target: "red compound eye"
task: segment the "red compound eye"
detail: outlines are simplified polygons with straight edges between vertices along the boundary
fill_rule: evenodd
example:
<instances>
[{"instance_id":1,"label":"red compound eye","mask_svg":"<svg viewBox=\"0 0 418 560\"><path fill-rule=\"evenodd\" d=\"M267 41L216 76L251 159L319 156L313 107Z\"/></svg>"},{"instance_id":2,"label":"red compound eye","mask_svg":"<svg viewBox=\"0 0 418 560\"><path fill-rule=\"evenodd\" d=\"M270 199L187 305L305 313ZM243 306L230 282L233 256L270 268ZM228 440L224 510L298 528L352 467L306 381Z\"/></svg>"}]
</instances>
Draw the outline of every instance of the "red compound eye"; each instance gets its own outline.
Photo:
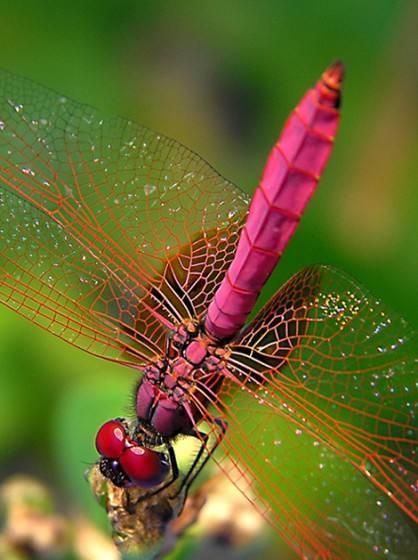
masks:
<instances>
[{"instance_id":1,"label":"red compound eye","mask_svg":"<svg viewBox=\"0 0 418 560\"><path fill-rule=\"evenodd\" d=\"M145 448L136 446L125 449L120 458L120 463L124 471L131 480L133 482L139 486L146 488L156 486L162 482L166 477L169 471L169 465L164 454Z\"/></svg>"},{"instance_id":2,"label":"red compound eye","mask_svg":"<svg viewBox=\"0 0 418 560\"><path fill-rule=\"evenodd\" d=\"M96 437L96 450L104 457L112 459L118 459L125 448L126 434L123 424L117 420L112 420L105 423L99 430Z\"/></svg>"}]
</instances>

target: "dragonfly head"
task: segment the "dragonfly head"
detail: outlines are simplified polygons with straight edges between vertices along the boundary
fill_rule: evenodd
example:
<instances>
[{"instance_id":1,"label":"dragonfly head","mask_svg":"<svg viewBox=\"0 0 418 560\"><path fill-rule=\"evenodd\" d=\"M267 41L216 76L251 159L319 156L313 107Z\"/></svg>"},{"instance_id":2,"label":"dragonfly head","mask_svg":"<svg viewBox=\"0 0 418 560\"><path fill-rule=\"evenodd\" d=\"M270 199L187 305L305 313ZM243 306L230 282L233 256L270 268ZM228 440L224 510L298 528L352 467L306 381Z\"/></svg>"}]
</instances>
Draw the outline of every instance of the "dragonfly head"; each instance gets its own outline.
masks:
<instances>
[{"instance_id":1,"label":"dragonfly head","mask_svg":"<svg viewBox=\"0 0 418 560\"><path fill-rule=\"evenodd\" d=\"M96 448L101 456L99 464L100 470L104 476L110 480L116 486L121 487L138 486L144 488L151 488L159 485L165 480L169 472L169 462L165 454L141 445L137 438L129 435L127 423L122 419L114 419L103 424L96 435Z\"/></svg>"}]
</instances>

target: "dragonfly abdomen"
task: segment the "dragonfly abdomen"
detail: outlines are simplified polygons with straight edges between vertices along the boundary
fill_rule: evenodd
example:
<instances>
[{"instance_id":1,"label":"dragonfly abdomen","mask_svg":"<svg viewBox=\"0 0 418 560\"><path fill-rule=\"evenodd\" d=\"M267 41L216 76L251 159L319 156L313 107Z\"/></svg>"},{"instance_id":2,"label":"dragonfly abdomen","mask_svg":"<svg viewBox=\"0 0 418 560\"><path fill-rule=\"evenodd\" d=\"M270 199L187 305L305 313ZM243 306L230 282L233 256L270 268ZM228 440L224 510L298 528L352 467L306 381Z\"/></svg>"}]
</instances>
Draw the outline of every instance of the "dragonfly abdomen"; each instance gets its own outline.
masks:
<instances>
[{"instance_id":1,"label":"dragonfly abdomen","mask_svg":"<svg viewBox=\"0 0 418 560\"><path fill-rule=\"evenodd\" d=\"M255 303L262 288L275 267L288 242L295 231L303 212L317 185L331 152L339 121L340 90L343 73L342 64L336 63L327 70L313 89L309 90L289 118L279 139L271 151L258 186L253 197L246 223L240 237L236 254L226 274L209 307L204 329L212 336L219 339L233 338L244 324Z\"/></svg>"}]
</instances>

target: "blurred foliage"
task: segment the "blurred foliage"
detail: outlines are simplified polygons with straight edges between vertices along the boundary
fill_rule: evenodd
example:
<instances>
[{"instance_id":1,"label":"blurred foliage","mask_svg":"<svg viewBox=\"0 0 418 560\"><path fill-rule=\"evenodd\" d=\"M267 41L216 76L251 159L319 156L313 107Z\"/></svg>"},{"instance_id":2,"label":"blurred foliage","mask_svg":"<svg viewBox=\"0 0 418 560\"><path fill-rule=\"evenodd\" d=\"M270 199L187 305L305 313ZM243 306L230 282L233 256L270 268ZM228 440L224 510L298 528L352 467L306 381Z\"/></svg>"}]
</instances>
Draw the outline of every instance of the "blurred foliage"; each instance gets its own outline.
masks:
<instances>
[{"instance_id":1,"label":"blurred foliage","mask_svg":"<svg viewBox=\"0 0 418 560\"><path fill-rule=\"evenodd\" d=\"M297 233L263 295L264 300L296 270L319 261L343 268L413 323L418 317L418 293L416 289L418 146L416 127L418 109L417 4L409 1L373 0L343 0L336 2L297 0L250 2L237 1L223 2L108 0L62 2L25 0L3 0L0 25L0 66L27 76L67 95L113 113L122 114L178 139L198 152L226 176L247 191L252 193L266 156L289 111L330 62L339 57L347 66L343 121L332 161ZM99 423L120 412L135 379L122 369L83 355L33 328L3 308L0 312L0 477L17 472L36 475L56 488L62 507L79 508L95 518L102 517L83 478L84 462L94 461L93 436Z\"/></svg>"}]
</instances>

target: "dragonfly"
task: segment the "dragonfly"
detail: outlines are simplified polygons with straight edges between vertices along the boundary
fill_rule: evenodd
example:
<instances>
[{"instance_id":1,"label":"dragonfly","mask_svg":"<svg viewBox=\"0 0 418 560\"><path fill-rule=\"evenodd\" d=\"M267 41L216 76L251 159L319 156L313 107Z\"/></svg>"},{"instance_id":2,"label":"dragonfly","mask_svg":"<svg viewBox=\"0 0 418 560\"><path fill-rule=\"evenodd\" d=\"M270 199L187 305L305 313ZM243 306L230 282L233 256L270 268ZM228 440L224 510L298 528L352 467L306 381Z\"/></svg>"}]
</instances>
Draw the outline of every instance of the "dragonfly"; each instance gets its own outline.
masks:
<instances>
[{"instance_id":1,"label":"dragonfly","mask_svg":"<svg viewBox=\"0 0 418 560\"><path fill-rule=\"evenodd\" d=\"M329 559L412 558L417 549L416 379L416 335L410 326L350 277L329 266L310 266L295 274L260 311L251 315L260 293L294 233L331 153L340 118L343 66L335 62L305 95L291 114L268 159L252 200L200 157L177 142L120 117L105 117L98 111L6 71L0 74L0 300L8 307L68 343L91 354L130 368L137 379L132 418L112 418L99 429L96 439L101 474L121 489L141 488L141 494L153 499L173 488L183 496L209 459L214 461L299 557ZM190 437L198 446L187 472L178 467L174 442Z\"/></svg>"}]
</instances>

